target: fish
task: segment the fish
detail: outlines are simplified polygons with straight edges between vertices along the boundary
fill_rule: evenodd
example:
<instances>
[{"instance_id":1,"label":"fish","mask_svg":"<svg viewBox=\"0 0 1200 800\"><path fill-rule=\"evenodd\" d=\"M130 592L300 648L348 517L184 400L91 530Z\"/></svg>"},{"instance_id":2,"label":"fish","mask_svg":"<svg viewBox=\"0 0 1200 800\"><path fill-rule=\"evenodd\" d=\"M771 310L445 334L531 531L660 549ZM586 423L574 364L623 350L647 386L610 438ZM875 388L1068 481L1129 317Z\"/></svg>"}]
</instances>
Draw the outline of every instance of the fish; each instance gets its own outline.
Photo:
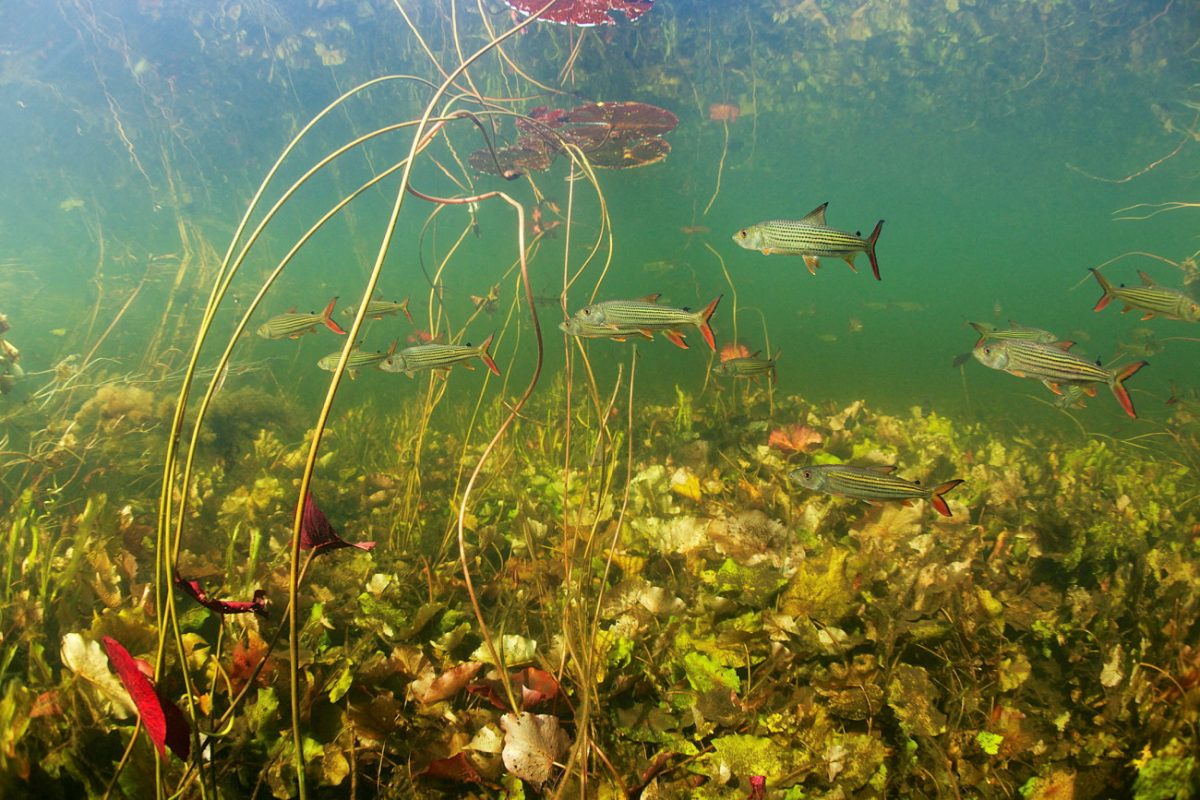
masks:
<instances>
[{"instance_id":1,"label":"fish","mask_svg":"<svg viewBox=\"0 0 1200 800\"><path fill-rule=\"evenodd\" d=\"M695 325L712 351L716 351L715 339L709 321L723 295L718 295L703 310L693 311L687 307L679 308L657 304L658 294L653 294L637 300L616 300L602 301L585 307L576 312L574 316L593 326L605 326L614 330L665 331L664 335L679 347L687 349L686 343L677 329L684 325Z\"/></svg>"},{"instance_id":2,"label":"fish","mask_svg":"<svg viewBox=\"0 0 1200 800\"><path fill-rule=\"evenodd\" d=\"M984 340L974 347L973 356L981 363L990 368L1007 372L1018 377L1029 377L1041 380L1054 394L1061 394L1063 385L1083 385L1086 389L1095 383L1106 383L1121 406L1130 417L1137 418L1132 401L1124 386L1125 381L1150 362L1138 361L1119 369L1106 368L1083 357L1069 352L1072 342L1062 342L1051 344L1020 340L1008 340L998 341Z\"/></svg>"},{"instance_id":3,"label":"fish","mask_svg":"<svg viewBox=\"0 0 1200 800\"><path fill-rule=\"evenodd\" d=\"M679 231L687 235L693 235L710 233L710 228L702 225L688 225L684 226L681 226Z\"/></svg>"},{"instance_id":4,"label":"fish","mask_svg":"<svg viewBox=\"0 0 1200 800\"><path fill-rule=\"evenodd\" d=\"M623 342L630 336L642 336L648 339L653 339L651 332L638 328L625 328L594 324L587 320L575 316L559 324L559 329L571 336L593 339L605 338Z\"/></svg>"},{"instance_id":5,"label":"fish","mask_svg":"<svg viewBox=\"0 0 1200 800\"><path fill-rule=\"evenodd\" d=\"M379 368L381 362L396 352L397 341L393 341L391 345L387 351L365 351L355 348L349 354L346 366L346 373L354 380L359 369ZM328 354L317 361L318 368L330 372L334 371L341 356L340 350Z\"/></svg>"},{"instance_id":6,"label":"fish","mask_svg":"<svg viewBox=\"0 0 1200 800\"><path fill-rule=\"evenodd\" d=\"M256 331L258 336L268 339L298 338L308 332L314 332L319 326L324 325L336 334L345 335L346 331L342 329L332 317L333 310L338 298L334 297L329 302L322 313L296 313L294 309L288 312L274 316L261 325Z\"/></svg>"},{"instance_id":7,"label":"fish","mask_svg":"<svg viewBox=\"0 0 1200 800\"><path fill-rule=\"evenodd\" d=\"M1159 315L1166 318L1193 322L1200 321L1200 303L1181 290L1159 285L1144 271L1137 272L1143 284L1134 287L1114 286L1096 268L1090 268L1103 290L1103 294L1092 309L1097 312L1106 307L1114 298L1125 303L1122 314L1135 308L1145 312L1140 319L1147 320Z\"/></svg>"},{"instance_id":8,"label":"fish","mask_svg":"<svg viewBox=\"0 0 1200 800\"><path fill-rule=\"evenodd\" d=\"M386 372L403 372L412 377L415 372L432 369L449 370L454 364L460 364L469 369L474 369L469 360L476 357L480 358L495 376L502 375L488 351L495 334L491 334L478 346L468 345L455 345L432 342L409 347L387 356L380 361L378 368Z\"/></svg>"},{"instance_id":9,"label":"fish","mask_svg":"<svg viewBox=\"0 0 1200 800\"><path fill-rule=\"evenodd\" d=\"M475 309L481 310L490 315L495 313L497 307L497 303L500 298L500 284L494 284L485 296L481 296L471 295L470 298Z\"/></svg>"},{"instance_id":10,"label":"fish","mask_svg":"<svg viewBox=\"0 0 1200 800\"><path fill-rule=\"evenodd\" d=\"M1015 320L1009 320L1009 328L1004 328L985 322L968 322L979 333L980 337L977 344L989 339L998 340L1027 340L1047 344L1051 344L1059 341L1059 337L1054 333L1046 330L1019 325Z\"/></svg>"},{"instance_id":11,"label":"fish","mask_svg":"<svg viewBox=\"0 0 1200 800\"><path fill-rule=\"evenodd\" d=\"M760 350L749 356L735 357L724 360L713 367L713 372L724 377L756 379L760 376L767 375L772 384L776 383L776 365L782 351L778 350L773 355L763 359Z\"/></svg>"},{"instance_id":12,"label":"fish","mask_svg":"<svg viewBox=\"0 0 1200 800\"><path fill-rule=\"evenodd\" d=\"M842 464L805 465L789 473L791 479L811 490L863 500L875 504L881 501L897 500L908 506L913 499L928 499L939 514L949 517L951 512L943 496L962 483L963 479L953 479L932 487L922 486L919 482L906 480L890 474L895 470L895 466L857 466Z\"/></svg>"},{"instance_id":13,"label":"fish","mask_svg":"<svg viewBox=\"0 0 1200 800\"><path fill-rule=\"evenodd\" d=\"M403 313L410 323L413 319L408 308L410 298L406 298L401 301L390 301L382 299L373 299L368 301L365 316L379 320L388 315L394 315L398 313ZM353 317L357 310L357 306L351 306L343 310L343 315Z\"/></svg>"},{"instance_id":14,"label":"fish","mask_svg":"<svg viewBox=\"0 0 1200 800\"><path fill-rule=\"evenodd\" d=\"M976 342L976 346L989 339L996 340L1026 340L1049 344L1059 341L1059 337L1055 333L1041 329L1023 326L1013 320L1009 320L1009 327L1005 328L986 322L968 322L979 333L980 337ZM952 366L958 368L971 359L974 351L968 351L958 355L953 359Z\"/></svg>"},{"instance_id":15,"label":"fish","mask_svg":"<svg viewBox=\"0 0 1200 800\"><path fill-rule=\"evenodd\" d=\"M767 255L772 254L801 255L810 273L815 276L820 257L838 257L844 259L855 272L854 257L859 252L867 252L875 278L881 280L875 249L884 221L880 220L869 237L864 239L860 233L850 233L831 228L825 222L826 201L800 220L774 220L762 222L740 229L732 238L743 249L758 250Z\"/></svg>"}]
</instances>

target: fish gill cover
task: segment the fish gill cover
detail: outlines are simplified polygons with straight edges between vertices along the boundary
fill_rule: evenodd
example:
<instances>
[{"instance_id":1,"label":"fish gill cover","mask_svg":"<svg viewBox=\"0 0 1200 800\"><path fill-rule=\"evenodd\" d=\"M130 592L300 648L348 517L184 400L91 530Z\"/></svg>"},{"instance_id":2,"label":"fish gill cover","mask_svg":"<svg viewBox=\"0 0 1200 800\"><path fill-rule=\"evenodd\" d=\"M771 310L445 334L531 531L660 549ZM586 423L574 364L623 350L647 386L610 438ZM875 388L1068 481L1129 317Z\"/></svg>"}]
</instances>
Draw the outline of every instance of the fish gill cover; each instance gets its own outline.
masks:
<instances>
[{"instance_id":1,"label":"fish gill cover","mask_svg":"<svg viewBox=\"0 0 1200 800\"><path fill-rule=\"evenodd\" d=\"M1200 20L1181 2L1114 7L1104 0L839 4L820 0L484 3L471 0L173 3L11 1L0 36L0 169L0 532L0 795L7 797L879 797L968 796L1184 798L1199 795L1200 406L1194 314L1198 101L1192 67ZM821 264L879 248L880 279ZM775 220L778 239L752 250L734 244L740 229ZM1026 356L986 370L983 349ZM831 203L837 228L809 216ZM1122 303L1094 314L1099 292Z\"/></svg>"}]
</instances>

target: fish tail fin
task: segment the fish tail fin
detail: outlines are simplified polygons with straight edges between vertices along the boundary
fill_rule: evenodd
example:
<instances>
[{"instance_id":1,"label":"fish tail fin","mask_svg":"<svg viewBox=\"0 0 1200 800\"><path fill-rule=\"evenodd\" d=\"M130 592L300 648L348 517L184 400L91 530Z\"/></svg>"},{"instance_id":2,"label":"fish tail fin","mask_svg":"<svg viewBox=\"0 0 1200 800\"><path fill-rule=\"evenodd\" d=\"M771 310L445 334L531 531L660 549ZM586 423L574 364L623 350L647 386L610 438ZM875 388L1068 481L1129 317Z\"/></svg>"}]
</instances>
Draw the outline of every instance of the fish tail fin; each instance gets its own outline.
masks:
<instances>
[{"instance_id":1,"label":"fish tail fin","mask_svg":"<svg viewBox=\"0 0 1200 800\"><path fill-rule=\"evenodd\" d=\"M400 310L402 311L409 322L413 324L413 318L410 312L408 307L409 303L409 298L405 298L399 305Z\"/></svg>"},{"instance_id":2,"label":"fish tail fin","mask_svg":"<svg viewBox=\"0 0 1200 800\"><path fill-rule=\"evenodd\" d=\"M781 356L782 350L778 349L771 358L771 365L769 374L770 380L773 385L777 383L777 362Z\"/></svg>"},{"instance_id":3,"label":"fish tail fin","mask_svg":"<svg viewBox=\"0 0 1200 800\"><path fill-rule=\"evenodd\" d=\"M947 517L951 516L950 509L943 496L963 482L963 479L953 479L932 488L930 499L933 506L938 513Z\"/></svg>"},{"instance_id":4,"label":"fish tail fin","mask_svg":"<svg viewBox=\"0 0 1200 800\"><path fill-rule=\"evenodd\" d=\"M501 373L489 352L489 348L494 338L494 333L488 336L480 345L478 355L492 373L499 377Z\"/></svg>"},{"instance_id":5,"label":"fish tail fin","mask_svg":"<svg viewBox=\"0 0 1200 800\"><path fill-rule=\"evenodd\" d=\"M329 302L323 311L322 320L326 327L335 333L341 335L346 335L346 331L339 326L332 316L338 297L334 296Z\"/></svg>"},{"instance_id":6,"label":"fish tail fin","mask_svg":"<svg viewBox=\"0 0 1200 800\"><path fill-rule=\"evenodd\" d=\"M1138 361L1127 366L1113 376L1110 386L1115 397L1127 414L1133 418L1137 418L1131 398L1123 385L1125 381L1150 362L1144 361Z\"/></svg>"},{"instance_id":7,"label":"fish tail fin","mask_svg":"<svg viewBox=\"0 0 1200 800\"><path fill-rule=\"evenodd\" d=\"M876 256L875 247L885 220L879 220L867 242L866 252L869 258L874 275L877 280L881 280L879 267Z\"/></svg>"},{"instance_id":8,"label":"fish tail fin","mask_svg":"<svg viewBox=\"0 0 1200 800\"><path fill-rule=\"evenodd\" d=\"M1108 305L1112 298L1112 287L1109 281L1095 268L1089 268L1099 283L1104 293L1094 306L1093 311L1097 312L1100 311Z\"/></svg>"},{"instance_id":9,"label":"fish tail fin","mask_svg":"<svg viewBox=\"0 0 1200 800\"><path fill-rule=\"evenodd\" d=\"M723 296L722 294L713 299L700 313L697 326L709 347L714 352L716 351L715 338L712 330L709 324L709 321Z\"/></svg>"}]
</instances>

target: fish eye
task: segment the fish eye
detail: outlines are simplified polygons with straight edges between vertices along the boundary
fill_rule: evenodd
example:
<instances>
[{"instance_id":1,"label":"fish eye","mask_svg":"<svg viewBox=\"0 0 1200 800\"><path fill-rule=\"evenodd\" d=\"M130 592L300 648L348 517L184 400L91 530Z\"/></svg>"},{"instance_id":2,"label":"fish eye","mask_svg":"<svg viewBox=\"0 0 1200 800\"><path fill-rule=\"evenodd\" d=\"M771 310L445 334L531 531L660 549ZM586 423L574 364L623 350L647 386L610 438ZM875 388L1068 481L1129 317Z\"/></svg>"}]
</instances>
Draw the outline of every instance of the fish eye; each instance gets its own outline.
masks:
<instances>
[{"instance_id":1,"label":"fish eye","mask_svg":"<svg viewBox=\"0 0 1200 800\"><path fill-rule=\"evenodd\" d=\"M746 238L747 234L747 230L743 229L739 231L739 236L742 238Z\"/></svg>"},{"instance_id":2,"label":"fish eye","mask_svg":"<svg viewBox=\"0 0 1200 800\"><path fill-rule=\"evenodd\" d=\"M803 470L802 474L805 479L811 479L812 475L812 471L805 469L807 470Z\"/></svg>"}]
</instances>

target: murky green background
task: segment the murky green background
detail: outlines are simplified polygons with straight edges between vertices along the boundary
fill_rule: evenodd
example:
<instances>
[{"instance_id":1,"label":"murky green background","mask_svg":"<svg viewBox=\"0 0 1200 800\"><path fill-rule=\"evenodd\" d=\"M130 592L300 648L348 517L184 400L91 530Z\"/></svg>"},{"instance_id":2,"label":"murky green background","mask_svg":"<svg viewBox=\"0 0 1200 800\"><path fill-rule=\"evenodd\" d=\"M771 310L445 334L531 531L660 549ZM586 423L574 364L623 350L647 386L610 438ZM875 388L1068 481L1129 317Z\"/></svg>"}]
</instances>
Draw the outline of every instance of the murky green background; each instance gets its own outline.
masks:
<instances>
[{"instance_id":1,"label":"murky green background","mask_svg":"<svg viewBox=\"0 0 1200 800\"><path fill-rule=\"evenodd\" d=\"M1196 211L1187 208L1142 221L1117 221L1114 211L1134 204L1195 199L1198 144L1184 141L1197 118L1193 47L1200 23L1192 5L1086 2L825 5L822 19L796 3L661 2L638 23L589 33L561 97L535 96L516 109L599 100L638 100L669 107L681 119L665 164L600 174L615 229L615 258L601 297L660 293L672 303L699 306L725 292L715 325L721 345L733 339L733 295L707 242L724 258L737 290L739 339L753 350L763 347L763 319L773 348L783 348L778 389L820 400L863 399L886 410L917 405L975 417L1062 423L1042 387L967 363L962 373L949 364L974 341L966 320L1017 321L1054 330L1107 364L1120 338L1141 325L1134 315L1090 312L1099 292L1086 269L1133 250L1180 261L1196 250ZM177 273L180 218L211 238L207 262L219 257L257 182L298 126L345 89L378 73L434 74L393 9L382 3L145 3L6 3L0 34L0 172L0 310L8 314L28 372L47 369L69 353L85 353L144 277L146 283L98 355L133 373L172 355L144 350L166 311L177 325L163 348L184 346L207 288L186 273L167 312ZM350 305L368 269L391 198L386 188L372 192L307 246L264 303L265 314L319 308L335 293ZM767 218L800 216L825 200L831 225L865 232L886 218L878 252L884 281L876 284L862 255L858 275L831 259L814 279L797 259L742 251L729 238L738 227ZM400 134L347 159L302 194L234 288L243 303L295 236L332 201L408 149ZM445 301L453 322L461 321L512 261L516 236L508 208L482 208L479 237L470 236L445 273ZM317 402L324 377L314 362L341 342L324 332L296 341L247 340L235 358L245 364L265 361L271 380L306 408ZM332 117L294 163L306 163L357 133L416 114L419 91L384 87ZM641 346L641 391L659 399L703 387L710 357L696 335L687 353L660 339ZM1194 386L1200 342L1171 341L1129 385L1143 418L1161 416L1173 383ZM411 296L419 322L427 317L428 285L417 263L419 229L430 208L409 200L382 284L386 297ZM531 75L556 87L576 32L541 24L511 48ZM403 376L371 375L345 388L348 402L408 403L418 392ZM425 238L422 256L431 270L465 223L460 209L446 212ZM532 264L538 291L553 295L562 281L561 230ZM437 53L447 47L444 3L404 3ZM707 216L725 135L706 110L713 102L738 102L743 115L731 124L720 193ZM1129 257L1108 269L1114 282L1135 280L1138 267L1176 286L1184 273L1146 257ZM1081 414L1089 427L1116 430L1133 425L1104 390ZM401 319L371 324L364 346L381 349L413 332ZM596 227L595 203L582 197L573 236L573 266ZM557 309L544 307L550 371L563 361ZM549 198L566 205L564 161L536 180ZM485 59L472 74L488 92L507 92L496 62ZM456 188L426 161L415 182L426 191L454 193ZM607 370L628 359L629 347L602 342L590 346ZM528 203L529 186L470 173L477 189L505 188ZM1196 335L1195 325L1159 319L1145 324L1158 337ZM586 272L571 294L572 309L588 301L600 271ZM467 337L477 342L502 324L503 314L477 319ZM38 386L36 375L0 402L8 414ZM1116 184L1085 176L1122 179L1181 146L1179 153L1139 178ZM463 156L481 142L465 124L454 135ZM518 376L531 364L527 336L512 368ZM497 356L507 368L513 355L511 334ZM453 382L473 385L481 374L454 373ZM687 236L679 228L699 224L712 232ZM655 272L644 265L665 259L671 268ZM461 9L472 30L478 9Z\"/></svg>"}]
</instances>

